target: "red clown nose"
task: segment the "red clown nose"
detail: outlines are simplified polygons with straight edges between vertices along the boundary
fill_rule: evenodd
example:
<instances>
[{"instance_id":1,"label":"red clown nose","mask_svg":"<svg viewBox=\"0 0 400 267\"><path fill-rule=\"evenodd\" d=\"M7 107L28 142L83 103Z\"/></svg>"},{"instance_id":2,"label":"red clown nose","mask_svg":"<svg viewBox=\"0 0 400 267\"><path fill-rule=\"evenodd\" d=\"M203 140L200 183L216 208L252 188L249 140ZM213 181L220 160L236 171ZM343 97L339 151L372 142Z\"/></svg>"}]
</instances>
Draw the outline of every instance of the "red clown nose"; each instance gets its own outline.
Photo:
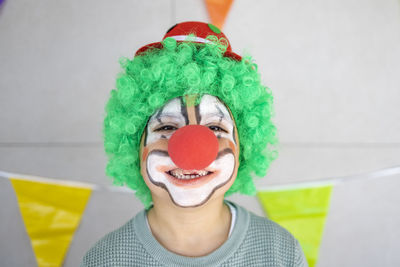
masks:
<instances>
[{"instance_id":1,"label":"red clown nose","mask_svg":"<svg viewBox=\"0 0 400 267\"><path fill-rule=\"evenodd\" d=\"M186 170L200 170L205 168L213 162L217 156L218 152L218 140L214 133L207 127L200 125L188 125L177 130L170 138L168 144L168 153L174 163L180 168Z\"/></svg>"}]
</instances>

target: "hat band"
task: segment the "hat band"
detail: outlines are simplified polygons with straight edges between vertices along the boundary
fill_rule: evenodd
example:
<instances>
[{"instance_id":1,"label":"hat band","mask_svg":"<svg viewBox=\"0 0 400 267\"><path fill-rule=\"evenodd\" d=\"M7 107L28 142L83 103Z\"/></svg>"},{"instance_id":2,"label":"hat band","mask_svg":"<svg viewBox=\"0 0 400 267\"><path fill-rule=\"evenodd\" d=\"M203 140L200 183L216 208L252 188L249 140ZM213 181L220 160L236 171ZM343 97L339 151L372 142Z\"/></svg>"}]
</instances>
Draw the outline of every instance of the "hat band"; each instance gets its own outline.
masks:
<instances>
[{"instance_id":1,"label":"hat band","mask_svg":"<svg viewBox=\"0 0 400 267\"><path fill-rule=\"evenodd\" d=\"M188 41L186 40L202 43L211 43L211 41L200 37L193 37L186 35L177 35L175 36L169 36L167 37L173 38L177 41Z\"/></svg>"}]
</instances>

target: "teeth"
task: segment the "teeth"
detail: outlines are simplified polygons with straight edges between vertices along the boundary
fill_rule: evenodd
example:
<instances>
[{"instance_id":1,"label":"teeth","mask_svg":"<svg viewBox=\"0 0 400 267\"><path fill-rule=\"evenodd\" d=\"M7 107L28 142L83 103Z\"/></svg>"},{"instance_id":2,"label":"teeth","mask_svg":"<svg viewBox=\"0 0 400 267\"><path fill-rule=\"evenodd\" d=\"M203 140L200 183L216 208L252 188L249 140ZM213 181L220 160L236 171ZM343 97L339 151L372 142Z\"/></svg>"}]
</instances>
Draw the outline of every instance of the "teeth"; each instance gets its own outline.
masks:
<instances>
[{"instance_id":1,"label":"teeth","mask_svg":"<svg viewBox=\"0 0 400 267\"><path fill-rule=\"evenodd\" d=\"M202 170L196 171L198 170L188 171L184 171L181 169L177 169L170 171L170 174L179 179L192 179L207 175L208 173L208 171ZM184 173L185 172L187 173Z\"/></svg>"},{"instance_id":2,"label":"teeth","mask_svg":"<svg viewBox=\"0 0 400 267\"><path fill-rule=\"evenodd\" d=\"M200 170L202 171L198 171L198 174L202 176L206 175L208 172L204 170Z\"/></svg>"}]
</instances>

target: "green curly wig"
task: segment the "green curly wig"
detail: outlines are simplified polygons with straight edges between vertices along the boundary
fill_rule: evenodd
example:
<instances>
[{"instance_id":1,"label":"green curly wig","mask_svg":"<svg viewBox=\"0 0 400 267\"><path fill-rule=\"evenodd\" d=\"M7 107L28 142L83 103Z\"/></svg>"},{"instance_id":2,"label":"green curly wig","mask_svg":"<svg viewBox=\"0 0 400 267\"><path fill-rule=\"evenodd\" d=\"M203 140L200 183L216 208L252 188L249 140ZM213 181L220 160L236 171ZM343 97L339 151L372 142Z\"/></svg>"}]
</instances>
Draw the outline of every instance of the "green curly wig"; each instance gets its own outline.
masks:
<instances>
[{"instance_id":1,"label":"green curly wig","mask_svg":"<svg viewBox=\"0 0 400 267\"><path fill-rule=\"evenodd\" d=\"M250 56L245 56L239 61L223 56L226 46L222 40L216 40L216 36L207 36L212 42L204 44L195 43L190 40L179 42L172 38L167 38L162 42L163 48L152 48L130 60L124 57L120 59L120 64L124 71L118 75L116 82L116 89L111 90L111 95L106 105L103 133L105 150L108 157L108 163L106 169L106 174L112 177L115 185L125 185L134 190L137 197L141 200L145 207L149 207L152 202L151 194L140 173L140 161L139 152L141 136L145 129L149 117L170 99L190 94L198 94L197 102L205 94L216 96L230 108L238 130L240 145L239 167L237 178L225 195L230 195L235 192L250 195L254 195L256 191L252 176L252 171L257 176L264 177L270 164L277 156L276 145L278 141L276 128L271 119L273 112L273 96L269 89L261 84L260 75L255 64Z\"/></svg>"}]
</instances>

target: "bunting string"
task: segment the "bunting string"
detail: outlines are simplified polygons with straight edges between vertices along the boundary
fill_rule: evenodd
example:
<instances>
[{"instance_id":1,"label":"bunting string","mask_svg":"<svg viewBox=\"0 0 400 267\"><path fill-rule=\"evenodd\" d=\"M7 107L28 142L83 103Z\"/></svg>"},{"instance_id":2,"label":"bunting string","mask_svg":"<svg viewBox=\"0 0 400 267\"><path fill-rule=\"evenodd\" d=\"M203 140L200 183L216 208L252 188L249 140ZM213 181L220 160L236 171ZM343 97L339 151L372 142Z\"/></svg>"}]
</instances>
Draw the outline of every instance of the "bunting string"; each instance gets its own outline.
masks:
<instances>
[{"instance_id":1,"label":"bunting string","mask_svg":"<svg viewBox=\"0 0 400 267\"><path fill-rule=\"evenodd\" d=\"M27 233L30 238L33 250L39 267L50 266L62 266L66 254L92 191L104 191L120 193L134 193L130 188L117 186L107 186L90 183L69 180L49 178L0 171L0 178L9 179L14 188ZM257 196L268 218L279 224L292 233L299 241L303 249L310 267L316 266L319 256L319 250L329 208L332 189L334 185L357 181L367 181L400 174L400 165L355 175L329 178L283 184L275 184L257 188Z\"/></svg>"},{"instance_id":2,"label":"bunting string","mask_svg":"<svg viewBox=\"0 0 400 267\"><path fill-rule=\"evenodd\" d=\"M275 190L283 190L292 188L313 187L317 187L329 184L335 185L349 182L364 181L383 178L395 175L400 174L400 166L394 166L360 174L328 178L322 178L311 181L302 181L290 183L272 184L267 186L257 187L257 190L262 191L266 190L270 191ZM49 178L13 173L2 171L0 171L0 178L4 178L8 179L12 177L17 177L22 180L35 181L45 183L53 183L72 186L88 188L97 191L105 191L127 193L133 193L133 191L127 187L115 186L107 186L90 183L74 181L62 179Z\"/></svg>"},{"instance_id":3,"label":"bunting string","mask_svg":"<svg viewBox=\"0 0 400 267\"><path fill-rule=\"evenodd\" d=\"M269 191L278 190L278 191L292 188L302 188L317 187L327 185L336 185L350 182L361 181L367 181L375 179L383 178L392 176L400 174L400 166L394 166L392 167L384 168L377 170L360 174L343 176L328 178L323 178L312 180L293 182L291 183L273 184L267 186L257 187L257 191L258 190L262 191L267 190Z\"/></svg>"}]
</instances>

